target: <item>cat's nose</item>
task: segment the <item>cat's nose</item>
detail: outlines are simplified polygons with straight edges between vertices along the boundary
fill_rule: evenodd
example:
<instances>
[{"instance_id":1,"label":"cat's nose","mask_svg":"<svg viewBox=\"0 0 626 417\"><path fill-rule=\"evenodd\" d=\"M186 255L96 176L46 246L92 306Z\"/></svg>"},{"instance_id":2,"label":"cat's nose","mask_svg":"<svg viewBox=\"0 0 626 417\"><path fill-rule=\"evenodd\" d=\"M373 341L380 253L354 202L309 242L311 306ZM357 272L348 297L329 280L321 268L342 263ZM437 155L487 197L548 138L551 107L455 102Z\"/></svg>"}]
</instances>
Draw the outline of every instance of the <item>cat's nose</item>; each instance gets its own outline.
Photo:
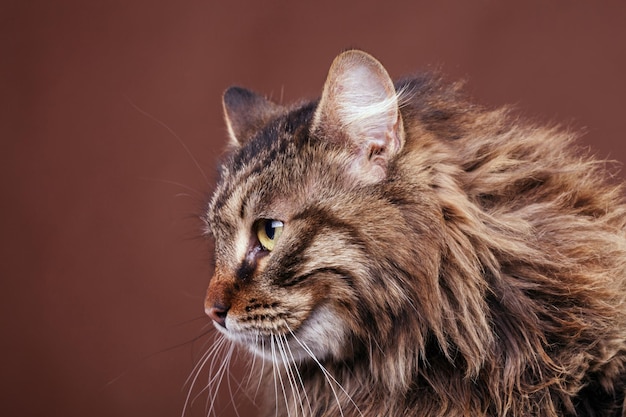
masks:
<instances>
[{"instance_id":1,"label":"cat's nose","mask_svg":"<svg viewBox=\"0 0 626 417\"><path fill-rule=\"evenodd\" d=\"M218 303L216 303L210 307L206 307L205 310L206 314L216 323L225 328L226 328L226 320L228 309L229 308Z\"/></svg>"}]
</instances>

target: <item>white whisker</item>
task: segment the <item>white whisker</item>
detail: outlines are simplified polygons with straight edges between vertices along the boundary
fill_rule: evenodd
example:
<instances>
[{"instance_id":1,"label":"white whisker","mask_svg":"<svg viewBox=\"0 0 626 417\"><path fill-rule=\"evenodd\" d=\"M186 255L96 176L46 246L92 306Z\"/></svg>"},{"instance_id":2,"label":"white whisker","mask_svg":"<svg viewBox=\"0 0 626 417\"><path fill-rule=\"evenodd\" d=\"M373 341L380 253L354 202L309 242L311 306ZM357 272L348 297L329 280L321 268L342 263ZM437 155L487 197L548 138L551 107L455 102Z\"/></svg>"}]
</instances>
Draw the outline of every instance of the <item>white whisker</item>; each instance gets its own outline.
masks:
<instances>
[{"instance_id":1,"label":"white whisker","mask_svg":"<svg viewBox=\"0 0 626 417\"><path fill-rule=\"evenodd\" d=\"M191 187L176 181L169 180L156 178L144 177L138 177L139 180L146 181L154 182L172 185L182 188L194 194L193 195L186 193L180 193L176 194L176 197L188 197L194 199L200 198L204 198L204 194L201 192Z\"/></svg>"},{"instance_id":2,"label":"white whisker","mask_svg":"<svg viewBox=\"0 0 626 417\"><path fill-rule=\"evenodd\" d=\"M282 380L281 370L277 367L281 364L276 360L277 366L273 367L275 371L278 376L278 380L279 380L284 399L288 417L291 417L288 398L287 399L287 394L283 379ZM278 359L276 355L277 347L278 343L278 339L272 333L272 355L274 359ZM285 363L284 362L284 357L282 357L282 353L280 351L277 353L281 354L281 362Z\"/></svg>"},{"instance_id":3,"label":"white whisker","mask_svg":"<svg viewBox=\"0 0 626 417\"><path fill-rule=\"evenodd\" d=\"M264 374L265 368L265 360L266 359L261 359L261 369L258 375L259 377L259 381L253 398L253 402L256 402L256 400L261 384L263 381ZM265 339L261 337L262 357L263 358L265 358L266 353L265 350Z\"/></svg>"},{"instance_id":4,"label":"white whisker","mask_svg":"<svg viewBox=\"0 0 626 417\"><path fill-rule=\"evenodd\" d=\"M125 96L128 102L133 108L146 117L147 117L159 125L170 133L179 143L185 151L196 167L204 179L207 184L210 184L207 175L201 167L198 161L193 155L188 147L180 137L168 126L163 122L159 120L154 116L139 107L127 96Z\"/></svg>"},{"instance_id":5,"label":"white whisker","mask_svg":"<svg viewBox=\"0 0 626 417\"><path fill-rule=\"evenodd\" d=\"M290 333L294 339L305 351L314 361L318 366L322 372L326 379L331 389L338 406L340 414L342 417L344 416L341 404L339 398L335 389L332 383L333 382L338 386L348 399L354 406L357 410L361 416L363 415L359 408L348 393L343 387L321 363L316 357L309 347L303 342L298 339L293 331L289 326L288 328Z\"/></svg>"},{"instance_id":6,"label":"white whisker","mask_svg":"<svg viewBox=\"0 0 626 417\"><path fill-rule=\"evenodd\" d=\"M278 417L278 390L276 373L277 359L275 355L274 344L273 335L270 339L271 345L271 350L270 348L272 359L271 364L272 362L272 373L274 382L275 402L275 412L276 410L275 416Z\"/></svg>"},{"instance_id":7,"label":"white whisker","mask_svg":"<svg viewBox=\"0 0 626 417\"><path fill-rule=\"evenodd\" d=\"M250 371L246 382L245 389L248 390L249 388L254 371L256 365L257 355L252 355L252 362L250 367ZM259 341L259 336L257 333L255 336L254 345L257 346Z\"/></svg>"},{"instance_id":8,"label":"white whisker","mask_svg":"<svg viewBox=\"0 0 626 417\"><path fill-rule=\"evenodd\" d=\"M296 385L295 375L293 375L291 367L291 362L287 354L285 344L284 335L279 334L277 337L277 343L283 362L285 366L285 370L291 390L292 395L294 403L294 409L297 417L297 409L296 404L302 404L301 397Z\"/></svg>"},{"instance_id":9,"label":"white whisker","mask_svg":"<svg viewBox=\"0 0 626 417\"><path fill-rule=\"evenodd\" d=\"M234 350L234 344L230 344L230 348L225 356L223 361L219 366L217 371L213 377L210 380L207 387L216 386L212 393L207 400L207 408L209 412L213 412L214 415L216 415L215 408L215 403L218 395L219 387L220 386L228 368L229 363ZM213 366L212 362L211 369Z\"/></svg>"},{"instance_id":10,"label":"white whisker","mask_svg":"<svg viewBox=\"0 0 626 417\"><path fill-rule=\"evenodd\" d=\"M296 389L298 388L294 386L293 388L297 393L303 416L307 415L304 408L304 402L302 396L303 394L309 409L309 414L312 415L312 410L310 401L308 397L306 389L296 363L296 361L290 346L289 345L286 335L282 335L284 342L284 346L285 346L290 358L290 365L291 373L294 381L294 385L299 384L302 390ZM291 368L292 364L294 368ZM297 382L296 379L296 374L297 376Z\"/></svg>"},{"instance_id":11,"label":"white whisker","mask_svg":"<svg viewBox=\"0 0 626 417\"><path fill-rule=\"evenodd\" d=\"M237 390L234 394L233 392L231 382L232 379L235 379L233 375L229 373L228 372L227 380L227 384L230 397L230 400L233 406L233 409L237 417L240 417L235 399L234 398L237 393L241 387L240 383L235 380L237 384ZM229 356L227 361L226 362L226 368L230 367L231 356Z\"/></svg>"},{"instance_id":12,"label":"white whisker","mask_svg":"<svg viewBox=\"0 0 626 417\"><path fill-rule=\"evenodd\" d=\"M202 370L211 358L211 364L210 369L212 370L215 359L220 349L225 345L226 341L224 337L220 336L214 343L212 347L203 354L194 367L183 385L189 385L188 393L186 397L181 415L181 417L185 416L187 409L197 397L190 401L192 393L198 378ZM205 391L208 386L201 391L201 392Z\"/></svg>"},{"instance_id":13,"label":"white whisker","mask_svg":"<svg viewBox=\"0 0 626 417\"><path fill-rule=\"evenodd\" d=\"M197 377L198 373L201 371L205 364L211 356L224 345L225 341L224 337L222 335L214 341L210 349L205 352L200 358L197 363L192 370L189 376L184 383L183 386L189 385L191 379Z\"/></svg>"}]
</instances>

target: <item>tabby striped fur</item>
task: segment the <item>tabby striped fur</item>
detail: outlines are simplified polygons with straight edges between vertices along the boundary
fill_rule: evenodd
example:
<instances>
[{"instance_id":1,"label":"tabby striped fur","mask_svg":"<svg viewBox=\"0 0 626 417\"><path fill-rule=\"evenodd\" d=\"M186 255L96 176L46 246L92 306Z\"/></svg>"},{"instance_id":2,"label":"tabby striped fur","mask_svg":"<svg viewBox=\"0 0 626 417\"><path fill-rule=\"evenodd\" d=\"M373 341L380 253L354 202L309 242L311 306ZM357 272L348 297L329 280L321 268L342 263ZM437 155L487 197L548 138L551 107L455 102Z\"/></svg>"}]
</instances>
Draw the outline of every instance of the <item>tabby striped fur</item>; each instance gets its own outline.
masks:
<instances>
[{"instance_id":1,"label":"tabby striped fur","mask_svg":"<svg viewBox=\"0 0 626 417\"><path fill-rule=\"evenodd\" d=\"M321 100L285 108L246 90L232 87L223 99L232 145L222 164L221 177L206 213L207 232L215 239L215 271L206 298L207 311L218 305L226 319L215 326L229 339L265 358L254 363L264 374L265 416L625 416L626 362L626 213L621 186L605 165L574 145L574 135L556 128L537 127L517 120L507 109L489 110L467 102L456 85L448 86L430 74L392 84L382 65L361 51L347 51L334 60ZM254 234L258 219L279 219L285 228L273 252L264 251Z\"/></svg>"}]
</instances>

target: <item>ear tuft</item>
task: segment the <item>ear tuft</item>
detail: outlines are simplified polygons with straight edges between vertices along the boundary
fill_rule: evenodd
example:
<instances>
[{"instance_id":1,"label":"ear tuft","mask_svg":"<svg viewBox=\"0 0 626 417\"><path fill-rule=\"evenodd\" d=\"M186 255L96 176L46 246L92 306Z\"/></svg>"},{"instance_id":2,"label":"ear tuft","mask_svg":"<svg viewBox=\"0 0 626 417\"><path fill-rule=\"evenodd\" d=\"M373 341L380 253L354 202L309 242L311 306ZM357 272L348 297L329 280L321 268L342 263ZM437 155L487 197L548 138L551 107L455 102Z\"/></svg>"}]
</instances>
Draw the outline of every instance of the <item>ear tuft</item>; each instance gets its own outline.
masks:
<instances>
[{"instance_id":1,"label":"ear tuft","mask_svg":"<svg viewBox=\"0 0 626 417\"><path fill-rule=\"evenodd\" d=\"M278 105L258 94L244 88L234 86L227 89L223 96L223 107L225 120L232 146L240 147L259 130L273 118L284 112L282 106Z\"/></svg>"},{"instance_id":2,"label":"ear tuft","mask_svg":"<svg viewBox=\"0 0 626 417\"><path fill-rule=\"evenodd\" d=\"M351 170L362 180L375 183L385 177L387 164L404 146L404 131L400 114L398 94L389 75L380 62L367 53L356 50L350 50L339 55L332 64L325 84L321 99L314 117L312 131L327 140L342 144L350 149L352 157Z\"/></svg>"}]
</instances>

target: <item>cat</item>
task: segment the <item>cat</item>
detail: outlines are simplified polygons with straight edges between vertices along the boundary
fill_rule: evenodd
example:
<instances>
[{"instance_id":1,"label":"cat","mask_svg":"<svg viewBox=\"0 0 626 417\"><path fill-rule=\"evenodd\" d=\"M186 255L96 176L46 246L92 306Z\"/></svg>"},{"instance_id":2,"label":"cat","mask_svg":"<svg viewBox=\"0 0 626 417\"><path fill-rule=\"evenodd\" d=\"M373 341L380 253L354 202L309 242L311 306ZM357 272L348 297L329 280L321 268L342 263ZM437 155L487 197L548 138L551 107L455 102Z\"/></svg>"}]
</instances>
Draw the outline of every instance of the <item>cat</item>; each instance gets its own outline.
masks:
<instances>
[{"instance_id":1,"label":"cat","mask_svg":"<svg viewBox=\"0 0 626 417\"><path fill-rule=\"evenodd\" d=\"M394 82L377 59L360 50L348 50L334 59L319 100L284 106L243 88L231 86L222 98L230 145L221 165L220 178L203 217L207 232L215 241L215 270L206 295L205 310L225 339L250 350L263 377L257 388L267 388L263 416L626 416L626 210L622 186L603 162L574 145L575 135L557 128L538 127L519 120L509 109L487 109L469 102L458 84L446 84L439 75L426 74Z\"/></svg>"}]
</instances>

